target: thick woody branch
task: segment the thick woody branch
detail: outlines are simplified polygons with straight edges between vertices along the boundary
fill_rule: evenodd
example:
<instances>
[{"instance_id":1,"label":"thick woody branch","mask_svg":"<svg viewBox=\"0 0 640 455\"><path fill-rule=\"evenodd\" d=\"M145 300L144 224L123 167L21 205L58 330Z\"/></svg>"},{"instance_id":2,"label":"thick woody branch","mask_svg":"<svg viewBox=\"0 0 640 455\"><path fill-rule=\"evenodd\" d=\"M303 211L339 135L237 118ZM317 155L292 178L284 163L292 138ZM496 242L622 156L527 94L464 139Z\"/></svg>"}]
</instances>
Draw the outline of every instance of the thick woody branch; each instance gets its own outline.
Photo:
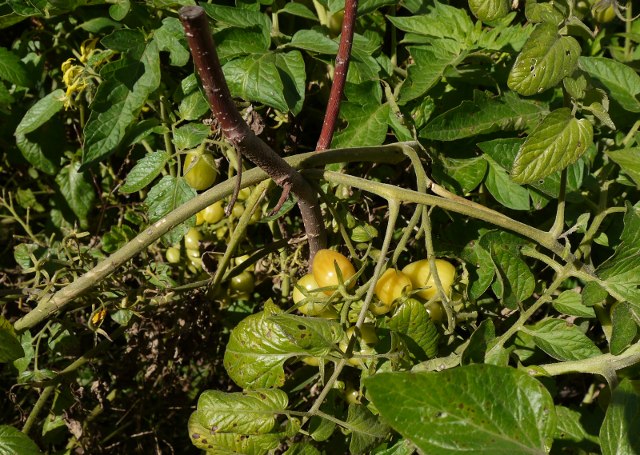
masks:
<instances>
[{"instance_id":1,"label":"thick woody branch","mask_svg":"<svg viewBox=\"0 0 640 455\"><path fill-rule=\"evenodd\" d=\"M284 189L290 188L291 192L298 198L298 202L309 243L311 259L317 250L325 247L326 239L323 221L316 193L298 172L290 166L269 146L254 134L239 113L231 96L220 64L204 10L197 6L182 7L179 13L188 41L193 59L211 108L225 137L241 154L263 170L280 186Z\"/></svg>"},{"instance_id":2,"label":"thick woody branch","mask_svg":"<svg viewBox=\"0 0 640 455\"><path fill-rule=\"evenodd\" d=\"M335 64L334 78L320 136L316 147L316 151L322 151L330 147L333 136L340 109L341 100L343 95L351 54L354 32L354 28L357 11L358 0L346 0L340 42Z\"/></svg>"}]
</instances>

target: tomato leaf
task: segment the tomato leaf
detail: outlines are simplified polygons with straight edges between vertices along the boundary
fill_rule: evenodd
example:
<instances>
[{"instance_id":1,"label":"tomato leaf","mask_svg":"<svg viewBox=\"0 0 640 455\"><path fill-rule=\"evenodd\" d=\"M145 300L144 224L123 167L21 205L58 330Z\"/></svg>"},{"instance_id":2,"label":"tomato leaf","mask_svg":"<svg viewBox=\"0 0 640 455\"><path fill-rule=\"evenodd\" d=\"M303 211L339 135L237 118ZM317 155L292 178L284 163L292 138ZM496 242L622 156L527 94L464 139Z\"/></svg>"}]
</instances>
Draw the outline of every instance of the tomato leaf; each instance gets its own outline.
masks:
<instances>
[{"instance_id":1,"label":"tomato leaf","mask_svg":"<svg viewBox=\"0 0 640 455\"><path fill-rule=\"evenodd\" d=\"M377 442L386 437L390 427L382 422L366 406L359 404L350 404L348 410L347 422L349 430L351 431L351 439L349 445L349 452L352 454L360 454L367 453L369 449L373 448Z\"/></svg>"},{"instance_id":2,"label":"tomato leaf","mask_svg":"<svg viewBox=\"0 0 640 455\"><path fill-rule=\"evenodd\" d=\"M0 425L0 453L9 455L9 454L32 455L39 455L42 453L34 442L26 434L11 426L7 425Z\"/></svg>"},{"instance_id":3,"label":"tomato leaf","mask_svg":"<svg viewBox=\"0 0 640 455\"><path fill-rule=\"evenodd\" d=\"M180 21L177 18L169 17L162 20L162 27L155 30L153 35L158 47L158 51L165 51L169 52L170 60L170 64L174 66L180 67L184 66L188 63L190 56L187 45L186 40Z\"/></svg>"},{"instance_id":4,"label":"tomato leaf","mask_svg":"<svg viewBox=\"0 0 640 455\"><path fill-rule=\"evenodd\" d=\"M460 159L444 157L441 157L442 169L446 174L454 179L459 185L462 193L468 193L472 191L483 181L486 174L488 165L486 160L481 157L468 158ZM445 180L441 183L456 190L458 189ZM442 170L439 167L434 170L434 174Z\"/></svg>"},{"instance_id":5,"label":"tomato leaf","mask_svg":"<svg viewBox=\"0 0 640 455\"><path fill-rule=\"evenodd\" d=\"M394 373L383 373L375 375L365 380L372 401L383 417L397 431L412 442L424 453L435 455L458 452L475 453L522 453L543 454L549 452L556 424L556 416L552 398L544 386L526 373L511 368L482 364L475 364L440 372Z\"/></svg>"},{"instance_id":6,"label":"tomato leaf","mask_svg":"<svg viewBox=\"0 0 640 455\"><path fill-rule=\"evenodd\" d=\"M558 35L557 27L549 23L543 23L537 26L517 58L508 78L508 87L524 96L535 95L555 86L565 77L571 75L576 67L581 51L581 47L574 37Z\"/></svg>"},{"instance_id":7,"label":"tomato leaf","mask_svg":"<svg viewBox=\"0 0 640 455\"><path fill-rule=\"evenodd\" d=\"M457 42L461 46L470 41L474 27L471 19L465 11L436 1L429 14L423 15L415 15L404 17L388 16L387 18L399 29L403 31L436 38L440 38Z\"/></svg>"},{"instance_id":8,"label":"tomato leaf","mask_svg":"<svg viewBox=\"0 0 640 455\"><path fill-rule=\"evenodd\" d=\"M514 162L511 173L514 183L531 183L537 180L541 180L577 161L592 143L593 137L593 125L586 119L577 120L568 108L561 108L550 113L544 119L528 137L522 145Z\"/></svg>"},{"instance_id":9,"label":"tomato leaf","mask_svg":"<svg viewBox=\"0 0 640 455\"><path fill-rule=\"evenodd\" d=\"M636 147L637 148L630 148L606 152L607 154L614 162L618 164L624 173L628 174L635 183L638 188L640 188L640 148Z\"/></svg>"},{"instance_id":10,"label":"tomato leaf","mask_svg":"<svg viewBox=\"0 0 640 455\"><path fill-rule=\"evenodd\" d=\"M141 159L136 164L127 175L124 185L120 188L120 192L127 194L138 191L144 188L158 176L164 167L169 158L169 154L164 151L159 151L155 152L150 152Z\"/></svg>"},{"instance_id":11,"label":"tomato leaf","mask_svg":"<svg viewBox=\"0 0 640 455\"><path fill-rule=\"evenodd\" d=\"M25 353L19 340L16 335L10 322L0 315L0 363L5 363L13 361L23 357Z\"/></svg>"},{"instance_id":12,"label":"tomato leaf","mask_svg":"<svg viewBox=\"0 0 640 455\"><path fill-rule=\"evenodd\" d=\"M640 382L627 379L624 379L613 392L600 432L601 447L603 455L640 454L640 434L637 430L637 423L640 416Z\"/></svg>"},{"instance_id":13,"label":"tomato leaf","mask_svg":"<svg viewBox=\"0 0 640 455\"><path fill-rule=\"evenodd\" d=\"M65 92L61 89L57 89L39 100L26 112L15 131L15 136L25 135L34 131L45 123L64 107Z\"/></svg>"},{"instance_id":14,"label":"tomato leaf","mask_svg":"<svg viewBox=\"0 0 640 455\"><path fill-rule=\"evenodd\" d=\"M196 191L191 188L183 178L178 178L169 175L165 176L149 190L145 202L150 223L155 223L172 211L197 195ZM195 225L195 217L192 217L163 236L163 241L168 245L172 245L180 241L189 228Z\"/></svg>"},{"instance_id":15,"label":"tomato leaf","mask_svg":"<svg viewBox=\"0 0 640 455\"><path fill-rule=\"evenodd\" d=\"M484 157L488 164L488 171L485 180L485 184L488 190L491 194L501 205L514 210L530 210L529 195L529 191L525 188L513 182L505 169L488 156Z\"/></svg>"},{"instance_id":16,"label":"tomato leaf","mask_svg":"<svg viewBox=\"0 0 640 455\"><path fill-rule=\"evenodd\" d=\"M473 101L463 101L460 105L449 110L438 116L428 123L425 128L420 131L420 136L429 139L443 141L450 141L492 132L499 130L505 131L512 130L523 130L536 123L545 115L547 111L545 106L537 102L521 99L516 95L510 92L497 96L492 96L483 92L475 91Z\"/></svg>"},{"instance_id":17,"label":"tomato leaf","mask_svg":"<svg viewBox=\"0 0 640 455\"><path fill-rule=\"evenodd\" d=\"M0 78L18 86L25 87L31 86L29 75L26 65L22 62L18 56L11 51L3 47L0 47ZM62 93L65 93L61 90Z\"/></svg>"},{"instance_id":18,"label":"tomato leaf","mask_svg":"<svg viewBox=\"0 0 640 455\"><path fill-rule=\"evenodd\" d=\"M616 247L614 255L598 267L597 272L598 276L606 281L607 285L627 299L636 312L640 311L640 207L627 204L627 210L624 217L624 228L620 237L620 244Z\"/></svg>"},{"instance_id":19,"label":"tomato leaf","mask_svg":"<svg viewBox=\"0 0 640 455\"><path fill-rule=\"evenodd\" d=\"M160 83L160 63L159 54L156 42L152 40L144 46L139 60L124 57L117 61L105 65L100 74L103 80L98 89L91 105L91 113L84 130L85 140L83 154L83 166L89 166L102 160L114 151L124 136L128 127L134 122L150 94L156 90Z\"/></svg>"},{"instance_id":20,"label":"tomato leaf","mask_svg":"<svg viewBox=\"0 0 640 455\"><path fill-rule=\"evenodd\" d=\"M595 313L593 308L585 306L582 301L582 297L578 292L571 290L566 290L553 300L552 304L555 310L564 314L578 317L591 318L595 318Z\"/></svg>"},{"instance_id":21,"label":"tomato leaf","mask_svg":"<svg viewBox=\"0 0 640 455\"><path fill-rule=\"evenodd\" d=\"M283 367L285 361L295 356L310 356L317 357L326 356L342 338L343 332L338 323L324 319L304 317L287 314L272 315L272 310L267 310L247 317L233 329L224 356L224 365L231 379L241 387L250 389L276 387L280 386L284 383L285 375Z\"/></svg>"},{"instance_id":22,"label":"tomato leaf","mask_svg":"<svg viewBox=\"0 0 640 455\"><path fill-rule=\"evenodd\" d=\"M625 110L636 113L640 111L640 102L637 97L640 93L640 77L634 69L622 63L609 58L597 57L586 57L584 56L579 58L579 67L593 78L597 79L607 90L613 99L619 103Z\"/></svg>"},{"instance_id":23,"label":"tomato leaf","mask_svg":"<svg viewBox=\"0 0 640 455\"><path fill-rule=\"evenodd\" d=\"M478 363L480 364L485 362L485 356L490 346L491 341L496 338L495 325L491 319L483 320L478 327L473 333L469 339L466 347L462 353L460 361L461 365L466 365L474 363Z\"/></svg>"},{"instance_id":24,"label":"tomato leaf","mask_svg":"<svg viewBox=\"0 0 640 455\"><path fill-rule=\"evenodd\" d=\"M96 194L88 172L79 171L81 166L78 161L77 163L71 163L63 168L57 175L55 180L59 187L60 191L69 207L78 219L81 226L86 227L88 216L93 206Z\"/></svg>"},{"instance_id":25,"label":"tomato leaf","mask_svg":"<svg viewBox=\"0 0 640 455\"><path fill-rule=\"evenodd\" d=\"M287 46L289 47L293 47L313 53L332 55L337 54L339 44L324 34L314 29L309 30L301 30L295 33Z\"/></svg>"},{"instance_id":26,"label":"tomato leaf","mask_svg":"<svg viewBox=\"0 0 640 455\"><path fill-rule=\"evenodd\" d=\"M580 421L583 417L580 413L564 406L556 406L557 426L555 433L555 439L576 441L574 442L580 442L590 437L582 425Z\"/></svg>"},{"instance_id":27,"label":"tomato leaf","mask_svg":"<svg viewBox=\"0 0 640 455\"><path fill-rule=\"evenodd\" d=\"M393 330L401 334L413 356L419 360L423 360L434 357L437 353L439 334L435 326L423 304L414 299L409 299L397 309L389 322L389 327Z\"/></svg>"},{"instance_id":28,"label":"tomato leaf","mask_svg":"<svg viewBox=\"0 0 640 455\"><path fill-rule=\"evenodd\" d=\"M468 289L469 296L473 299L478 299L488 288L491 284L495 276L495 268L490 253L475 241L465 246L460 257L468 263L467 270L469 274L469 281L470 285Z\"/></svg>"},{"instance_id":29,"label":"tomato leaf","mask_svg":"<svg viewBox=\"0 0 640 455\"><path fill-rule=\"evenodd\" d=\"M638 325L631 306L626 302L619 302L612 308L611 315L611 323L612 329L610 343L610 352L614 355L619 355L632 343L636 336L638 331Z\"/></svg>"},{"instance_id":30,"label":"tomato leaf","mask_svg":"<svg viewBox=\"0 0 640 455\"><path fill-rule=\"evenodd\" d=\"M580 360L596 356L602 354L600 350L578 327L563 320L555 319L547 319L535 325L526 328L526 332L532 336L535 343L542 350L555 359L565 361L576 360Z\"/></svg>"},{"instance_id":31,"label":"tomato leaf","mask_svg":"<svg viewBox=\"0 0 640 455\"><path fill-rule=\"evenodd\" d=\"M179 150L185 150L193 148L201 144L209 135L211 131L210 127L201 123L187 123L174 130L173 142Z\"/></svg>"}]
</instances>

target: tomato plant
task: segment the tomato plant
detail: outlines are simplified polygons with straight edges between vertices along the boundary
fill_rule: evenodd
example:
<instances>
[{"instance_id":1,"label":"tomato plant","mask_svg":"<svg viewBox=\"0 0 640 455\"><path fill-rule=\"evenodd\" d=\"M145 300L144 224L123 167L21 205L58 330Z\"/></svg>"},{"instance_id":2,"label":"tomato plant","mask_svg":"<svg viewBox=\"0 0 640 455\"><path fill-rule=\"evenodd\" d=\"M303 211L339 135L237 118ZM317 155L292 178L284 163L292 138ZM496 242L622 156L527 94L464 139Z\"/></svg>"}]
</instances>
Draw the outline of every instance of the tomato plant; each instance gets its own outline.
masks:
<instances>
[{"instance_id":1,"label":"tomato plant","mask_svg":"<svg viewBox=\"0 0 640 455\"><path fill-rule=\"evenodd\" d=\"M0 385L0 446L10 453L246 453L253 454L558 453L640 453L635 421L640 405L640 134L640 26L638 1L614 0L263 1L219 2L12 0L0 4Z\"/></svg>"}]
</instances>

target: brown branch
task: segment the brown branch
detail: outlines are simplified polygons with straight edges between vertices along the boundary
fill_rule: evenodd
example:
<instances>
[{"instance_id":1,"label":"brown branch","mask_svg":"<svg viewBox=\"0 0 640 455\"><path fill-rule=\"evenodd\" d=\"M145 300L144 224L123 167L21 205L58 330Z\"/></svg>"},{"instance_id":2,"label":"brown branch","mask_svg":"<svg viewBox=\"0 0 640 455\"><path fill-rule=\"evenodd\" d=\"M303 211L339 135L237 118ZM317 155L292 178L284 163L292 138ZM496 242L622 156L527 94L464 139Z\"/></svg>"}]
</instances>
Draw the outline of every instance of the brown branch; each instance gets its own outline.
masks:
<instances>
[{"instance_id":1,"label":"brown branch","mask_svg":"<svg viewBox=\"0 0 640 455\"><path fill-rule=\"evenodd\" d=\"M298 172L290 166L271 148L251 131L240 115L231 96L222 71L204 10L197 6L182 7L179 13L196 67L211 108L225 136L234 147L257 166L261 168L281 187L291 186L291 191L298 199L298 204L308 239L311 260L317 250L324 248L326 241L324 225L316 193Z\"/></svg>"},{"instance_id":2,"label":"brown branch","mask_svg":"<svg viewBox=\"0 0 640 455\"><path fill-rule=\"evenodd\" d=\"M334 78L320 136L316 147L316 151L321 151L326 150L330 146L333 136L340 109L340 106L346 80L351 54L357 10L358 0L345 0L345 12L342 25L341 38L335 64Z\"/></svg>"}]
</instances>

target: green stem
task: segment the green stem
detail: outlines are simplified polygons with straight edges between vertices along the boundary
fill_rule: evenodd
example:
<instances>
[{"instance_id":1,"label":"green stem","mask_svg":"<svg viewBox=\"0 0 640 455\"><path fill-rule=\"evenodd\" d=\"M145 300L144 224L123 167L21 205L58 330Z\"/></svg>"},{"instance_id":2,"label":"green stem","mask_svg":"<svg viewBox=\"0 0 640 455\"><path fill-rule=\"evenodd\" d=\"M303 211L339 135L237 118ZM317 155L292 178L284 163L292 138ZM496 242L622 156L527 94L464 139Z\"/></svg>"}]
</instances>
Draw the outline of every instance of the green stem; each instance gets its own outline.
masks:
<instances>
[{"instance_id":1,"label":"green stem","mask_svg":"<svg viewBox=\"0 0 640 455\"><path fill-rule=\"evenodd\" d=\"M567 181L567 170L566 168L561 171L560 187L558 199L558 203L556 213L556 217L554 223L549 232L557 240L563 232L565 216L565 209L566 201L565 201Z\"/></svg>"},{"instance_id":2,"label":"green stem","mask_svg":"<svg viewBox=\"0 0 640 455\"><path fill-rule=\"evenodd\" d=\"M44 388L38 399L35 404L31 410L29 415L21 431L28 435L40 412L43 408L52 392L53 392L56 387L52 385Z\"/></svg>"}]
</instances>

